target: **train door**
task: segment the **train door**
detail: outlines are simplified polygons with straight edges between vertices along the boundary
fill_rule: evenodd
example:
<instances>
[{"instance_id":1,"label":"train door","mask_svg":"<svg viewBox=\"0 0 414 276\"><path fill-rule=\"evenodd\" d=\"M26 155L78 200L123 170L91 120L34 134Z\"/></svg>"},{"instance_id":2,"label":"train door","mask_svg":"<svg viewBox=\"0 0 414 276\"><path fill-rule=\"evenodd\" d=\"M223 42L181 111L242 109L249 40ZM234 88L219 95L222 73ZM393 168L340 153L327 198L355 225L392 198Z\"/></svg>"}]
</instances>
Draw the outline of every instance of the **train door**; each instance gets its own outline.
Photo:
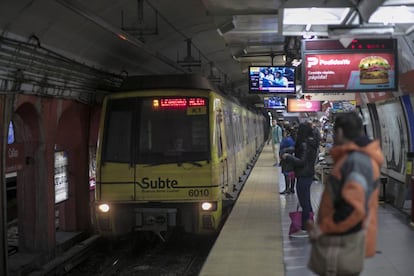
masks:
<instances>
[{"instance_id":1,"label":"train door","mask_svg":"<svg viewBox=\"0 0 414 276\"><path fill-rule=\"evenodd\" d=\"M229 189L228 165L227 154L227 146L225 133L225 124L223 106L222 100L216 99L215 103L216 129L216 133L218 158L220 163L220 169L221 173L220 178L220 182L222 186L223 193L226 193Z\"/></svg>"},{"instance_id":2,"label":"train door","mask_svg":"<svg viewBox=\"0 0 414 276\"><path fill-rule=\"evenodd\" d=\"M227 192L231 195L236 190L236 186L238 182L237 174L236 161L236 145L234 128L233 124L234 122L233 118L232 105L230 104L225 107L225 114L224 119L226 139L227 143L226 142L227 152L227 165L228 181L229 189L231 189Z\"/></svg>"}]
</instances>

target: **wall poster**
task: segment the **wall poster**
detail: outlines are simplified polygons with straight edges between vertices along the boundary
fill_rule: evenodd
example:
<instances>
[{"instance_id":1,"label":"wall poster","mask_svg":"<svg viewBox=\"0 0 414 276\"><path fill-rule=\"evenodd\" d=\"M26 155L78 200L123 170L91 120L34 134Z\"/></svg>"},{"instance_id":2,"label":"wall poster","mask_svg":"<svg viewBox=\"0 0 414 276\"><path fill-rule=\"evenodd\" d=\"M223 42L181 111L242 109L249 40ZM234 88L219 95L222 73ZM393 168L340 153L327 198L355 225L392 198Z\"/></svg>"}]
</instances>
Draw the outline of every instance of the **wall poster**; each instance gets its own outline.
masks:
<instances>
[{"instance_id":1,"label":"wall poster","mask_svg":"<svg viewBox=\"0 0 414 276\"><path fill-rule=\"evenodd\" d=\"M54 174L55 196L55 204L59 203L68 199L69 195L68 190L69 185L68 180L68 157L66 151L56 151L54 155Z\"/></svg>"},{"instance_id":2,"label":"wall poster","mask_svg":"<svg viewBox=\"0 0 414 276\"><path fill-rule=\"evenodd\" d=\"M380 124L381 140L381 145L385 158L385 163L387 170L386 174L395 179L404 183L405 182L406 164L406 155L409 147L407 122L403 108L399 98L393 100L376 104L378 116Z\"/></svg>"}]
</instances>

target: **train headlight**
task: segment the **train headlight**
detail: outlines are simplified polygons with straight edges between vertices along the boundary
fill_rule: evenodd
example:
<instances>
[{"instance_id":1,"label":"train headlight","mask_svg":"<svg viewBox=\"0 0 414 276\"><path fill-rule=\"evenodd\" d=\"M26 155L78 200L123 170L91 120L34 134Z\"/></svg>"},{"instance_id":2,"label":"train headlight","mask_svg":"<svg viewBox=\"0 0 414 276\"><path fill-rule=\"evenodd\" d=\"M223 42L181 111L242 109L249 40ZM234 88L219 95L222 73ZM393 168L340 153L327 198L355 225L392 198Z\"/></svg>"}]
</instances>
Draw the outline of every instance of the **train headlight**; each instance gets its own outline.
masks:
<instances>
[{"instance_id":1,"label":"train headlight","mask_svg":"<svg viewBox=\"0 0 414 276\"><path fill-rule=\"evenodd\" d=\"M213 211L217 210L217 203L215 202L202 202L201 207L202 210L205 211Z\"/></svg>"},{"instance_id":2,"label":"train headlight","mask_svg":"<svg viewBox=\"0 0 414 276\"><path fill-rule=\"evenodd\" d=\"M98 204L98 208L102 213L106 213L109 212L110 208L111 207L107 204L100 204L99 206Z\"/></svg>"}]
</instances>

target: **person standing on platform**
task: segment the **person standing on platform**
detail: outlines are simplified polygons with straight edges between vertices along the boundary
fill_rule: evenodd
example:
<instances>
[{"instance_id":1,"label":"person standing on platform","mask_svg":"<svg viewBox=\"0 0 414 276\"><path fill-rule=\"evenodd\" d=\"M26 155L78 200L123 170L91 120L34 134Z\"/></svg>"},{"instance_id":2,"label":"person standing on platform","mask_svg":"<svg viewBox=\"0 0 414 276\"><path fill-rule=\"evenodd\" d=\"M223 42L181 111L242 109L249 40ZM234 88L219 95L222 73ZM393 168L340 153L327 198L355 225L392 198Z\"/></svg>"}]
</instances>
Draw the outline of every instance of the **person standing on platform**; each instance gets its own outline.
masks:
<instances>
[{"instance_id":1,"label":"person standing on platform","mask_svg":"<svg viewBox=\"0 0 414 276\"><path fill-rule=\"evenodd\" d=\"M314 134L314 137L316 141L317 147L316 157L315 162L315 166L316 166L319 160L320 146L321 135L320 134L319 123L318 119L315 119L311 122ZM314 180L319 180L316 176L315 174L314 176Z\"/></svg>"},{"instance_id":2,"label":"person standing on platform","mask_svg":"<svg viewBox=\"0 0 414 276\"><path fill-rule=\"evenodd\" d=\"M272 121L269 127L267 135L266 144L269 145L272 141L272 133L273 125L273 121ZM273 144L272 142L272 146L273 148Z\"/></svg>"},{"instance_id":3,"label":"person standing on platform","mask_svg":"<svg viewBox=\"0 0 414 276\"><path fill-rule=\"evenodd\" d=\"M308 122L304 122L299 125L295 145L295 150L294 154L285 153L281 156L288 162L291 162L294 167L294 172L297 180L296 187L297 195L302 212L302 229L295 233L291 233L291 237L309 237L305 228L306 223L310 218L310 213L313 212L312 209L310 197L310 189L315 172L314 166L317 149L317 144L315 140L312 125Z\"/></svg>"},{"instance_id":4,"label":"person standing on platform","mask_svg":"<svg viewBox=\"0 0 414 276\"><path fill-rule=\"evenodd\" d=\"M322 194L316 224L307 221L308 234L312 243L312 248L308 266L312 271L320 275L359 275L363 268L364 257L374 256L376 251L377 225L377 217L380 169L384 159L379 140L371 140L363 134L363 122L356 112L338 115L335 120L333 131L334 145L330 152L334 162L333 168Z\"/></svg>"},{"instance_id":5,"label":"person standing on platform","mask_svg":"<svg viewBox=\"0 0 414 276\"><path fill-rule=\"evenodd\" d=\"M314 136L317 142L319 148L321 138L319 122L318 119L313 119L312 122L312 127L314 132Z\"/></svg>"},{"instance_id":6,"label":"person standing on platform","mask_svg":"<svg viewBox=\"0 0 414 276\"><path fill-rule=\"evenodd\" d=\"M294 171L293 163L281 158L280 165L281 163L281 171L284 177L285 181L285 187L284 191L280 192L280 194L287 194L294 193L295 178ZM280 156L281 156L285 153L293 153L295 149L295 142L292 137L290 127L285 127L285 134L280 144Z\"/></svg>"},{"instance_id":7,"label":"person standing on platform","mask_svg":"<svg viewBox=\"0 0 414 276\"><path fill-rule=\"evenodd\" d=\"M272 147L276 164L275 162L274 166L279 166L280 162L279 154L280 148L280 144L282 140L283 136L283 130L281 126L277 123L276 119L273 119L272 122L273 127L272 130Z\"/></svg>"}]
</instances>

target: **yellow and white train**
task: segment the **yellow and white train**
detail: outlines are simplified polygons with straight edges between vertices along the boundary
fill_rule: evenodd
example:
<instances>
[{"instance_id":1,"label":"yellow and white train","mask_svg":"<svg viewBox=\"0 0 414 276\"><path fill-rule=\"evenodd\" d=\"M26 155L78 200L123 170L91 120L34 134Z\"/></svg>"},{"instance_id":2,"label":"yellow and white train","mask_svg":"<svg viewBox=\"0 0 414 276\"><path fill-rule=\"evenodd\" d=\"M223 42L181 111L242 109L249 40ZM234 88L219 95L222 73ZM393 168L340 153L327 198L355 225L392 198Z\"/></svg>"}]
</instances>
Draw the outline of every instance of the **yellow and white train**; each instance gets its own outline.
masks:
<instances>
[{"instance_id":1,"label":"yellow and white train","mask_svg":"<svg viewBox=\"0 0 414 276\"><path fill-rule=\"evenodd\" d=\"M259 112L247 108L219 92L204 78L194 75L171 75L167 76L144 76L130 77L125 80L120 92L109 95L105 98L102 109L97 156L96 200L95 204L96 226L99 233L107 237L114 237L137 231L151 231L159 235L175 227L179 227L188 232L199 234L211 234L217 231L222 221L224 206L234 203L242 187L240 183L248 168L255 160L264 144L264 129L267 124L265 117Z\"/></svg>"}]
</instances>

